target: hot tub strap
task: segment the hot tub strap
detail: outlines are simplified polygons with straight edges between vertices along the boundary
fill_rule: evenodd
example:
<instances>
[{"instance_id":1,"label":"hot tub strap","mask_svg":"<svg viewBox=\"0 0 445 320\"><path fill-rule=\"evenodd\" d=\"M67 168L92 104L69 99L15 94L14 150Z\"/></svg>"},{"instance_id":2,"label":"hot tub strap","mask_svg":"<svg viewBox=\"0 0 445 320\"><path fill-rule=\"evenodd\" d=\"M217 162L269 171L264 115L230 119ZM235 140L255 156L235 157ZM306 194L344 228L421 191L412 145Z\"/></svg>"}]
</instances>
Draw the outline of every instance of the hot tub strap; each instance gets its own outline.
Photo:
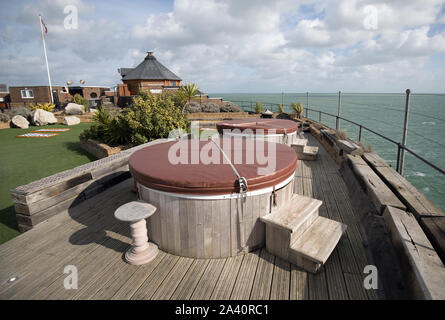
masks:
<instances>
[{"instance_id":1,"label":"hot tub strap","mask_svg":"<svg viewBox=\"0 0 445 320\"><path fill-rule=\"evenodd\" d=\"M240 197L241 205L241 215L239 218L240 226L242 222L244 215L244 208L246 200L247 195L246 194L248 187L247 183L247 179L245 177L241 177L229 158L228 157L218 143L217 143L211 138L210 140L215 144L231 167L238 179ZM244 243L243 234L243 233L240 227L241 241L241 243Z\"/></svg>"},{"instance_id":2,"label":"hot tub strap","mask_svg":"<svg viewBox=\"0 0 445 320\"><path fill-rule=\"evenodd\" d=\"M273 199L273 205L276 206L277 204L275 186L274 184L273 189L272 195Z\"/></svg>"}]
</instances>

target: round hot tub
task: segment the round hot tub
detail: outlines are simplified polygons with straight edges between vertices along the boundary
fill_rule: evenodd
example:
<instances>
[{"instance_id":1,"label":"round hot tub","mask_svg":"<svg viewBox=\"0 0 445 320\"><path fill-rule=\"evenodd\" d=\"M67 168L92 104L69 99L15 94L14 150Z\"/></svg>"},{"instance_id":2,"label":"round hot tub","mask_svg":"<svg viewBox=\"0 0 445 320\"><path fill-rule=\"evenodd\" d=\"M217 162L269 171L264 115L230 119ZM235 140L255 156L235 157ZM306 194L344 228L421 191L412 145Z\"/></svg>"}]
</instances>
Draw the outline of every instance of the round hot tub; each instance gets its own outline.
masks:
<instances>
[{"instance_id":1,"label":"round hot tub","mask_svg":"<svg viewBox=\"0 0 445 320\"><path fill-rule=\"evenodd\" d=\"M258 139L262 139L267 141L290 145L296 142L298 138L297 134L298 128L298 123L292 120L278 119L238 119L234 120L231 120L219 122L216 125L218 132L226 136L243 137Z\"/></svg>"},{"instance_id":2,"label":"round hot tub","mask_svg":"<svg viewBox=\"0 0 445 320\"><path fill-rule=\"evenodd\" d=\"M286 145L267 142L261 144L253 143L251 139L233 138L202 141L196 139L172 141L149 146L133 153L129 160L130 170L137 184L140 198L156 206L158 211L148 219L149 238L164 251L177 255L196 258L209 258L228 257L264 246L265 238L265 226L258 218L279 208L290 199L293 193L294 174L297 166L297 157L295 151ZM247 180L247 189L241 190L239 176Z\"/></svg>"}]
</instances>

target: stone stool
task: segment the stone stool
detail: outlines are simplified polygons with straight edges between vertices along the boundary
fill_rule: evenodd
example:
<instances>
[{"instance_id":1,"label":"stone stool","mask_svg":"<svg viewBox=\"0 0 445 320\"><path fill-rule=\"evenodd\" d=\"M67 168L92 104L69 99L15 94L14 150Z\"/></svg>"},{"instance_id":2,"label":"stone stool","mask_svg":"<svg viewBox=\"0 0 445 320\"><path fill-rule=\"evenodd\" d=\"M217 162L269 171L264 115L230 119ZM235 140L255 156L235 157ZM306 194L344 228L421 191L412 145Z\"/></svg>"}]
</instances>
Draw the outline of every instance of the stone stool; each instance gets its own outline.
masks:
<instances>
[{"instance_id":1,"label":"stone stool","mask_svg":"<svg viewBox=\"0 0 445 320\"><path fill-rule=\"evenodd\" d=\"M156 210L156 207L146 202L140 200L138 201L133 201L120 206L114 213L116 219L130 223L132 240L132 247L125 253L125 258L128 263L134 265L139 265L147 263L154 259L158 252L158 247L154 243L148 242L147 228L145 219L153 215Z\"/></svg>"}]
</instances>

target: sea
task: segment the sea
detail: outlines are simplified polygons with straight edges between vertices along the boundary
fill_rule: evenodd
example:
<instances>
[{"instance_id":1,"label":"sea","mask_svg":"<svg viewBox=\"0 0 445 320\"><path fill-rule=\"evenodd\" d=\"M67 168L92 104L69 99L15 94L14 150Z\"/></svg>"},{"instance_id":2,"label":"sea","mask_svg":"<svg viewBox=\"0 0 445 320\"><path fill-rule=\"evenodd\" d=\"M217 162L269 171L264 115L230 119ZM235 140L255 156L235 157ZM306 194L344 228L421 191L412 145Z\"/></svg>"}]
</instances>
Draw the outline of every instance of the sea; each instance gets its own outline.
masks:
<instances>
[{"instance_id":1,"label":"sea","mask_svg":"<svg viewBox=\"0 0 445 320\"><path fill-rule=\"evenodd\" d=\"M441 169L445 169L445 94L419 94L411 93L409 101L409 111L406 143L407 147ZM402 142L404 118L405 114L406 94L356 93L341 93L341 116L371 129L398 142ZM307 93L219 93L209 94L210 97L219 97L235 103L247 111L254 111L256 101L263 103L263 110L279 111L277 104L283 104L285 112L291 112L290 103L301 102L304 108L309 104L309 108L336 115L338 111L339 93L309 93L307 98ZM445 212L445 176L406 151L405 156L404 177ZM396 167L397 151L397 146L368 131L363 128L361 140L365 147L369 146L394 168ZM340 129L345 131L351 139L358 140L359 129L356 125L340 120ZM321 118L322 123L335 129L336 119L322 113ZM315 111L308 111L308 117L314 120L319 121L319 113ZM302 114L306 117L306 109Z\"/></svg>"}]
</instances>

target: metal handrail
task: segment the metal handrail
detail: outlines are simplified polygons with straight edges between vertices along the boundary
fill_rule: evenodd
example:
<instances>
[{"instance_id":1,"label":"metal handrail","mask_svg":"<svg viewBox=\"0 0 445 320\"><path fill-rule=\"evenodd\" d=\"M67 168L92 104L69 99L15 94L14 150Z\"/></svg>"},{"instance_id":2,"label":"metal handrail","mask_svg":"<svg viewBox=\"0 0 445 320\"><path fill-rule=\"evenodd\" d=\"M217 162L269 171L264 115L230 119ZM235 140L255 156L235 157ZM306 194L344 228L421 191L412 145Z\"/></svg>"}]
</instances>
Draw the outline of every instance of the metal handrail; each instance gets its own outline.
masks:
<instances>
[{"instance_id":1,"label":"metal handrail","mask_svg":"<svg viewBox=\"0 0 445 320\"><path fill-rule=\"evenodd\" d=\"M359 137L358 141L361 141L362 131L364 129L387 141L397 145L397 152L396 171L401 172L400 163L402 153L401 151L403 150L411 154L423 162L437 171L445 175L445 170L440 168L424 158L406 146L390 138L367 127L354 121L345 118L338 115L333 114L323 111L306 107L306 118L308 118L308 111L318 112L319 116L319 120L318 122L322 123L321 118L322 114L330 116L336 119L336 121L343 120L359 127ZM231 101L235 103L249 104L251 108L254 108L254 105L257 101ZM264 105L278 106L281 104L275 103L258 101ZM287 104L283 104L282 107L291 107Z\"/></svg>"},{"instance_id":2,"label":"metal handrail","mask_svg":"<svg viewBox=\"0 0 445 320\"><path fill-rule=\"evenodd\" d=\"M364 129L392 143L397 145L398 149L397 156L396 170L399 171L400 167L401 150L405 150L434 169L441 173L445 175L445 170L441 169L412 150L398 142L375 131L367 127L350 120L337 115L332 114L319 110L309 108L305 108L309 111L318 112L320 116L318 117L321 121L321 114L325 114L335 118L343 120L353 124L359 127L359 141L361 141L361 137L362 129Z\"/></svg>"}]
</instances>

